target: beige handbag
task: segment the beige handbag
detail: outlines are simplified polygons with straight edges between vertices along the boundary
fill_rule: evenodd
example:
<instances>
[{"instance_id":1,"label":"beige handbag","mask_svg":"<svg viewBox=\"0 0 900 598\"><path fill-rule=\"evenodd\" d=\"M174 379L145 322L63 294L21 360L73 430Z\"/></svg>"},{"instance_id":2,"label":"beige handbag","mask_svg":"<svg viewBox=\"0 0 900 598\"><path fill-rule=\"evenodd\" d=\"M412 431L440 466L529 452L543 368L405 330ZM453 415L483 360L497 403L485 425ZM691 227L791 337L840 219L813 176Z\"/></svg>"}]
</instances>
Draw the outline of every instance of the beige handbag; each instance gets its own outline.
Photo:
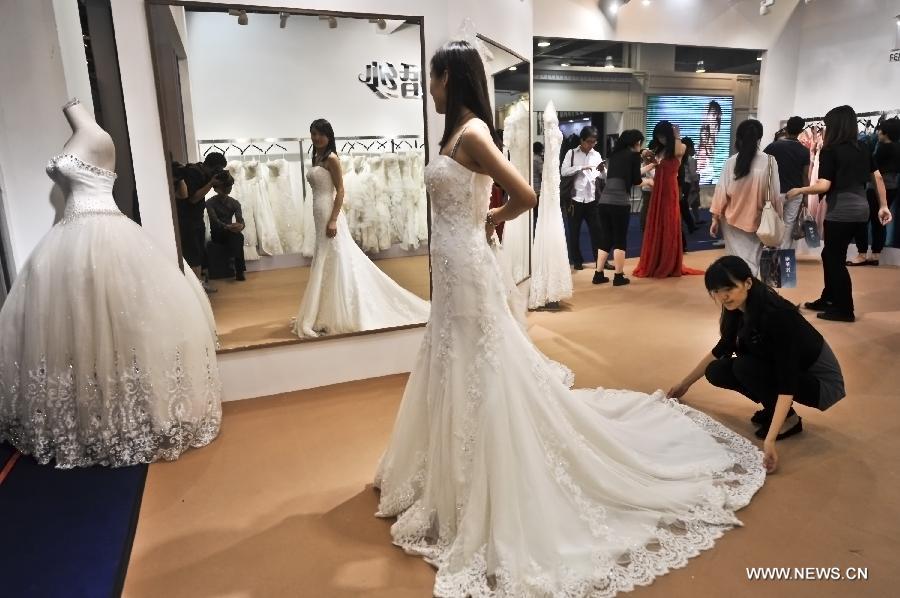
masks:
<instances>
[{"instance_id":1,"label":"beige handbag","mask_svg":"<svg viewBox=\"0 0 900 598\"><path fill-rule=\"evenodd\" d=\"M771 196L772 176L772 157L768 156L768 174L765 195L766 197L761 216L760 224L756 234L763 245L769 247L777 247L782 243L785 232L785 224L783 220L779 215L776 209Z\"/></svg>"}]
</instances>

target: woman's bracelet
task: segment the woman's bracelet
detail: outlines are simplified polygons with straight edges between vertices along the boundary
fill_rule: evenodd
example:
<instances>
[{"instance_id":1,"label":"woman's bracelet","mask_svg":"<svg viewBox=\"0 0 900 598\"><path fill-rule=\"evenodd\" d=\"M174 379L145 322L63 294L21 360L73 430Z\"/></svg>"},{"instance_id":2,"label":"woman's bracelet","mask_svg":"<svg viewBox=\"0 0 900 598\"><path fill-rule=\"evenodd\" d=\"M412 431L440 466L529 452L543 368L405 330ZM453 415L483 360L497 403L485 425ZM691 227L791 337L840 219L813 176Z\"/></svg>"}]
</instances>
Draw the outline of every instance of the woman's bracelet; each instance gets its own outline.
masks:
<instances>
[{"instance_id":1,"label":"woman's bracelet","mask_svg":"<svg viewBox=\"0 0 900 598\"><path fill-rule=\"evenodd\" d=\"M496 228L497 224L494 220L493 215L493 213L489 210L486 215L485 222L486 224Z\"/></svg>"}]
</instances>

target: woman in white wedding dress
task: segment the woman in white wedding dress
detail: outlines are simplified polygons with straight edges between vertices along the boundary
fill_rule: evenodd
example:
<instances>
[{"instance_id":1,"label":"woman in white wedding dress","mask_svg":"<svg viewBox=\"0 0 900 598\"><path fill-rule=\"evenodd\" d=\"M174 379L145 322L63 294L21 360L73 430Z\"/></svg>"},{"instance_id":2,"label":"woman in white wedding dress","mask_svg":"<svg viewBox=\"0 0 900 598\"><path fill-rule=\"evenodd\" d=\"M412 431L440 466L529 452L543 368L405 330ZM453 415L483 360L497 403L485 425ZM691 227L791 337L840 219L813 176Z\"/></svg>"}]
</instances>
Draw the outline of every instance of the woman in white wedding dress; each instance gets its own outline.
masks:
<instances>
[{"instance_id":1,"label":"woman in white wedding dress","mask_svg":"<svg viewBox=\"0 0 900 598\"><path fill-rule=\"evenodd\" d=\"M299 337L313 337L323 333L336 334L395 327L423 323L429 318L429 303L400 286L383 272L365 255L352 238L342 207L344 191L341 167L336 150L332 126L324 118L312 122L310 129L313 146L312 165L307 175L313 193L316 244L307 287L292 329Z\"/></svg>"},{"instance_id":2,"label":"woman in white wedding dress","mask_svg":"<svg viewBox=\"0 0 900 598\"><path fill-rule=\"evenodd\" d=\"M545 160L543 165L540 201L532 251L532 274L529 287L528 308L535 309L570 298L573 293L572 276L569 263L565 227L560 206L560 179L559 156L563 136L558 124L558 117L552 100L547 106L543 114L545 153Z\"/></svg>"},{"instance_id":3,"label":"woman in white wedding dress","mask_svg":"<svg viewBox=\"0 0 900 598\"><path fill-rule=\"evenodd\" d=\"M215 330L207 298L192 272L182 273L170 257L159 252L145 231L119 211L111 194L115 180L113 142L85 108L75 101L63 109L75 132L59 155L51 160L46 171L67 195L64 215L35 248L17 276L0 314L0 442L7 442L44 464L53 461L60 468L100 465L121 466L178 458L187 448L205 446L217 436L221 419L220 386L216 358Z\"/></svg>"},{"instance_id":4,"label":"woman in white wedding dress","mask_svg":"<svg viewBox=\"0 0 900 598\"><path fill-rule=\"evenodd\" d=\"M536 202L533 190L496 148L483 64L476 50L466 42L451 42L432 57L430 90L438 113L447 115L441 153L428 165L426 174L432 209L433 304L422 347L408 382L389 445L376 474L375 486L380 489L379 517L398 517L391 530L394 543L408 552L424 556L437 569L434 594L440 597L603 597L651 583L656 576L683 565L731 527L741 524L733 513L747 504L766 479L760 452L750 442L701 413L658 394L599 389L570 390L559 369L537 350L510 311L500 269L485 235L493 236L493 226L527 212ZM508 204L488 210L491 178L511 193Z\"/></svg>"}]
</instances>

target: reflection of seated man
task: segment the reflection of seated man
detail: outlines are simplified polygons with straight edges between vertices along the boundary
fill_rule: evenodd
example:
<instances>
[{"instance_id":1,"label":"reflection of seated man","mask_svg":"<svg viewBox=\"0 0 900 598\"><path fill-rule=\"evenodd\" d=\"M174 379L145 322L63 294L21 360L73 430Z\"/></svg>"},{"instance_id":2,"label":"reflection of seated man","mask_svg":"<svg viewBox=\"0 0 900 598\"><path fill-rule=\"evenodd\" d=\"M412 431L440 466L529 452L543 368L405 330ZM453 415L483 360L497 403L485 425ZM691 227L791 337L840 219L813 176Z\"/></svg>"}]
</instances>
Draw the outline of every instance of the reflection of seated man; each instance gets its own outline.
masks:
<instances>
[{"instance_id":1,"label":"reflection of seated man","mask_svg":"<svg viewBox=\"0 0 900 598\"><path fill-rule=\"evenodd\" d=\"M224 173L215 180L213 188L217 194L206 202L206 207L210 223L212 241L227 248L229 256L234 258L235 270L235 279L239 281L245 280L245 263L243 249L244 237L241 232L245 227L240 203L229 195L235 182L230 174Z\"/></svg>"}]
</instances>

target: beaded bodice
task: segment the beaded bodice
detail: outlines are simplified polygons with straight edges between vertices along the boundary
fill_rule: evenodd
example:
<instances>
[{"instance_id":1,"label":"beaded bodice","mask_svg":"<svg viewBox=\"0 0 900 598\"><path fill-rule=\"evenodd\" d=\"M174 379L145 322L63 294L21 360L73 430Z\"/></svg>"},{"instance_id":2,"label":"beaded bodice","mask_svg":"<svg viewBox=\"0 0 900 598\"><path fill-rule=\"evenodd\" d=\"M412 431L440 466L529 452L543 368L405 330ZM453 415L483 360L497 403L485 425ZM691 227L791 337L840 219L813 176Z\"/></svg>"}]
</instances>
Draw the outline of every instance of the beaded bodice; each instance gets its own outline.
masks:
<instances>
[{"instance_id":1,"label":"beaded bodice","mask_svg":"<svg viewBox=\"0 0 900 598\"><path fill-rule=\"evenodd\" d=\"M80 216L98 214L122 215L113 198L112 191L116 176L114 172L92 165L71 154L63 153L49 160L46 170L51 179L61 187L66 195L64 221Z\"/></svg>"}]
</instances>

